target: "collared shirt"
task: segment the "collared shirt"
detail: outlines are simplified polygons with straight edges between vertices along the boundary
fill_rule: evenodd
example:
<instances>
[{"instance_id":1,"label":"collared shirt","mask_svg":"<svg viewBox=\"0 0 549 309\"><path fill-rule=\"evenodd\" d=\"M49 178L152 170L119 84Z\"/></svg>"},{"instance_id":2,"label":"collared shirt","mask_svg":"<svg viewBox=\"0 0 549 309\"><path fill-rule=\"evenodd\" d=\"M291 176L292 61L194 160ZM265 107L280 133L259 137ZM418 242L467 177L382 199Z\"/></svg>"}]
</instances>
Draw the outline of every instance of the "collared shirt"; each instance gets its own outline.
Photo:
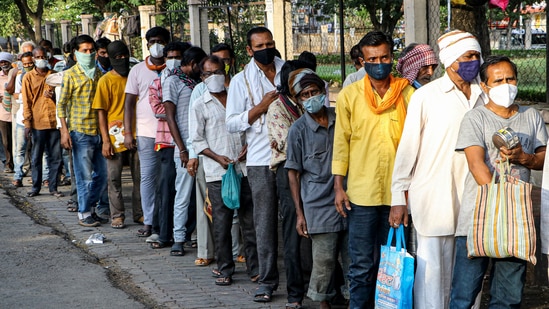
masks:
<instances>
[{"instance_id":1,"label":"collared shirt","mask_svg":"<svg viewBox=\"0 0 549 309\"><path fill-rule=\"evenodd\" d=\"M189 137L189 110L190 98L193 90L188 86L176 75L171 75L162 81L162 99L163 103L168 102L168 101L174 104L176 108L176 113L175 118L179 131L179 133L183 142L187 141ZM175 151L173 155L179 159L179 151Z\"/></svg>"},{"instance_id":2,"label":"collared shirt","mask_svg":"<svg viewBox=\"0 0 549 309\"><path fill-rule=\"evenodd\" d=\"M98 122L96 110L91 109L98 81L101 76L100 71L96 68L95 75L93 80L87 77L80 65L77 64L64 72L60 99L57 106L58 118L66 118L67 124L69 131L74 131L89 135L98 135Z\"/></svg>"},{"instance_id":3,"label":"collared shirt","mask_svg":"<svg viewBox=\"0 0 549 309\"><path fill-rule=\"evenodd\" d=\"M248 145L247 156L247 166L269 166L271 154L269 142L268 131L266 120L266 115L261 115L251 126L248 122L248 112L255 106L259 104L265 94L276 89L275 85L280 83L280 71L284 61L276 56L274 61L276 73L273 85L260 68L256 64L253 57L242 72L237 74L231 81L231 86L228 93L226 112L226 121L228 131L232 133L241 132L246 132L246 136Z\"/></svg>"},{"instance_id":4,"label":"collared shirt","mask_svg":"<svg viewBox=\"0 0 549 309\"><path fill-rule=\"evenodd\" d=\"M288 103L293 105L298 114L299 115L294 115L288 111L288 107L279 98L270 105L267 114L267 123L269 139L271 147L271 153L270 168L276 170L279 164L285 160L286 160L287 138L290 127L303 113L303 108L288 98ZM277 147L272 147L274 143Z\"/></svg>"},{"instance_id":5,"label":"collared shirt","mask_svg":"<svg viewBox=\"0 0 549 309\"><path fill-rule=\"evenodd\" d=\"M391 190L393 195L391 205L406 205L405 193L408 192L408 204L414 221L414 225L419 234L426 236L437 236L454 235L466 175L469 171L464 153L454 152L461 122L465 113L475 107L484 105L486 101L477 81L471 82L471 95L469 101L465 96L446 75L423 86L414 93L410 102L403 132L396 156Z\"/></svg>"},{"instance_id":6,"label":"collared shirt","mask_svg":"<svg viewBox=\"0 0 549 309\"><path fill-rule=\"evenodd\" d=\"M139 63L132 68L129 73L126 85L125 92L137 96L138 98L136 105L135 116L136 122L135 127L136 135L144 137L155 138L158 125L158 121L149 103L149 87L153 81L155 79L160 76L158 72L149 69L146 64L147 60L151 65L151 63L148 57L146 60Z\"/></svg>"},{"instance_id":7,"label":"collared shirt","mask_svg":"<svg viewBox=\"0 0 549 309\"><path fill-rule=\"evenodd\" d=\"M391 199L391 179L398 140L402 128L398 118L397 110L394 105L380 114L373 113L365 99L364 79L342 89L338 96L336 103L336 120L332 169L334 175L348 176L347 183L347 195L352 203L362 206L369 206L390 205ZM405 105L407 105L414 90L411 86L406 86L401 94ZM374 95L379 106L383 100L374 89ZM390 95L390 88L384 96Z\"/></svg>"},{"instance_id":8,"label":"collared shirt","mask_svg":"<svg viewBox=\"0 0 549 309\"><path fill-rule=\"evenodd\" d=\"M244 140L243 133L229 133L226 128L225 117L225 109L221 103L207 91L195 101L190 116L192 122L196 124L193 131L191 133L193 146L197 154L208 148L215 153L236 160L245 142ZM218 162L204 155L203 158L204 171L207 182L220 181L226 171ZM237 173L241 172L246 175L245 163L241 162L235 165Z\"/></svg>"},{"instance_id":9,"label":"collared shirt","mask_svg":"<svg viewBox=\"0 0 549 309\"><path fill-rule=\"evenodd\" d=\"M12 116L11 112L6 110L2 104L0 104L0 115L0 121L9 122L13 121L12 120ZM9 79L8 74L5 74L3 70L0 70L0 95L2 95L3 96L5 88L5 84L7 83Z\"/></svg>"},{"instance_id":10,"label":"collared shirt","mask_svg":"<svg viewBox=\"0 0 549 309\"><path fill-rule=\"evenodd\" d=\"M54 129L57 128L56 111L56 105L54 99L44 97L44 91L53 91L55 88L46 84L46 77L52 73L48 70L45 74L40 74L35 68L31 71L26 73L23 78L21 92L23 104L23 123L26 128L32 128L38 130Z\"/></svg>"},{"instance_id":11,"label":"collared shirt","mask_svg":"<svg viewBox=\"0 0 549 309\"><path fill-rule=\"evenodd\" d=\"M334 179L330 169L330 163L332 159L334 134L335 112L333 108L326 108L328 116L328 127L323 127L311 117L307 112L291 126L288 135L287 159L284 167L298 171L300 175L301 197L309 234L337 232L346 229L346 219L338 214L334 205L335 193L333 189Z\"/></svg>"},{"instance_id":12,"label":"collared shirt","mask_svg":"<svg viewBox=\"0 0 549 309\"><path fill-rule=\"evenodd\" d=\"M127 77L117 75L109 71L99 80L95 96L93 101L92 108L96 110L105 110L107 114L107 123L108 133L115 152L122 152L128 149L124 146L124 126L123 122L124 116L124 112L125 86L127 81Z\"/></svg>"}]
</instances>

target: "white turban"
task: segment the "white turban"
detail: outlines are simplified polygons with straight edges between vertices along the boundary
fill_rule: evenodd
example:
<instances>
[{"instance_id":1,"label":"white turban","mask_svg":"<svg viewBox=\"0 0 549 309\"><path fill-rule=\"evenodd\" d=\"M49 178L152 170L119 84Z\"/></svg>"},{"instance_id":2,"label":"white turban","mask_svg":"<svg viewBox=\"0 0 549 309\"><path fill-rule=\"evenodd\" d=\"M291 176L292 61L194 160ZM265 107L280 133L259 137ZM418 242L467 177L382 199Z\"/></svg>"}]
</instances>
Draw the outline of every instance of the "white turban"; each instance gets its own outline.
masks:
<instances>
[{"instance_id":1,"label":"white turban","mask_svg":"<svg viewBox=\"0 0 549 309\"><path fill-rule=\"evenodd\" d=\"M442 64L447 68L454 62L462 55L468 51L472 50L480 53L481 49L478 41L475 36L470 33L459 30L454 30L443 35L439 38L437 42L439 47L439 58Z\"/></svg>"},{"instance_id":2,"label":"white turban","mask_svg":"<svg viewBox=\"0 0 549 309\"><path fill-rule=\"evenodd\" d=\"M0 61L6 61L11 63L12 61L13 63L13 57L11 53L5 52L0 52Z\"/></svg>"}]
</instances>

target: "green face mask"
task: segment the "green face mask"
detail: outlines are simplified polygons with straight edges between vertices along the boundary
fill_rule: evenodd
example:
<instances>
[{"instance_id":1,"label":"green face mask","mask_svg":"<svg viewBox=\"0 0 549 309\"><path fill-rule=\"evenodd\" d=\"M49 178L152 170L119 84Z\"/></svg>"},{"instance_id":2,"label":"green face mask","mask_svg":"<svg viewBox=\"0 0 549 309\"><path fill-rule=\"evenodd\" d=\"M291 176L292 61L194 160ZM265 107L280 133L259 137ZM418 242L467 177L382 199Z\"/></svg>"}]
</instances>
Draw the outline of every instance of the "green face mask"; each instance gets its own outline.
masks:
<instances>
[{"instance_id":1,"label":"green face mask","mask_svg":"<svg viewBox=\"0 0 549 309\"><path fill-rule=\"evenodd\" d=\"M29 66L31 67L24 67L25 72L29 72L33 70L34 68L34 66Z\"/></svg>"},{"instance_id":2,"label":"green face mask","mask_svg":"<svg viewBox=\"0 0 549 309\"><path fill-rule=\"evenodd\" d=\"M225 64L224 70L225 68L225 73L228 75L229 74L230 66L229 64Z\"/></svg>"}]
</instances>

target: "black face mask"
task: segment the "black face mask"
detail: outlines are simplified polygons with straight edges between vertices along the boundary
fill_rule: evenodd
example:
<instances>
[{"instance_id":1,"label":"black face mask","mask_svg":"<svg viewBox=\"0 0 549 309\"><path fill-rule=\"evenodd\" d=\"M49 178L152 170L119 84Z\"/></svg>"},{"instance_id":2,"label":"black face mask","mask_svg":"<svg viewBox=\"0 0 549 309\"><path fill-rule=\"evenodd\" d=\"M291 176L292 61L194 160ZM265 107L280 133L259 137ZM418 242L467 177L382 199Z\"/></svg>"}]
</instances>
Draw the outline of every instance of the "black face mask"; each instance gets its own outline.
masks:
<instances>
[{"instance_id":1,"label":"black face mask","mask_svg":"<svg viewBox=\"0 0 549 309\"><path fill-rule=\"evenodd\" d=\"M254 51L253 56L256 61L264 65L268 65L272 63L273 63L275 57L276 51L277 50L273 47L274 48L268 48L257 51Z\"/></svg>"},{"instance_id":2,"label":"black face mask","mask_svg":"<svg viewBox=\"0 0 549 309\"><path fill-rule=\"evenodd\" d=\"M115 71L119 74L124 77L127 77L129 73L130 69L129 63L130 59L129 58L113 59L115 58L111 59L110 58L110 63Z\"/></svg>"},{"instance_id":3,"label":"black face mask","mask_svg":"<svg viewBox=\"0 0 549 309\"><path fill-rule=\"evenodd\" d=\"M109 57L105 57L99 56L97 58L98 63L100 64L102 68L106 70L110 68L111 67L111 63Z\"/></svg>"}]
</instances>

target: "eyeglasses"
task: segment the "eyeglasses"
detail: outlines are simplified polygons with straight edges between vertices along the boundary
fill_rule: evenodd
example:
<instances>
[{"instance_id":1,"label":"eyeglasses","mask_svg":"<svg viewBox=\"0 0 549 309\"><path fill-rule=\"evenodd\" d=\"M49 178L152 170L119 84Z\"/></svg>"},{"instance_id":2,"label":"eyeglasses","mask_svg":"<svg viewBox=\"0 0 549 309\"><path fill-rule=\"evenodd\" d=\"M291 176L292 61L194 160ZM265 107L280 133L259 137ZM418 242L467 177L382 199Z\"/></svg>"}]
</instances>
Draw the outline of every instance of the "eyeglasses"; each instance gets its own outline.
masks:
<instances>
[{"instance_id":1,"label":"eyeglasses","mask_svg":"<svg viewBox=\"0 0 549 309\"><path fill-rule=\"evenodd\" d=\"M225 71L221 69L214 71L205 71L201 73L201 77L202 76L206 78L209 77L213 75L224 75L225 73Z\"/></svg>"},{"instance_id":2,"label":"eyeglasses","mask_svg":"<svg viewBox=\"0 0 549 309\"><path fill-rule=\"evenodd\" d=\"M319 95L321 92L321 90L317 89L312 89L308 91L302 91L299 95L299 97L302 99L300 100L305 100L311 97Z\"/></svg>"}]
</instances>

